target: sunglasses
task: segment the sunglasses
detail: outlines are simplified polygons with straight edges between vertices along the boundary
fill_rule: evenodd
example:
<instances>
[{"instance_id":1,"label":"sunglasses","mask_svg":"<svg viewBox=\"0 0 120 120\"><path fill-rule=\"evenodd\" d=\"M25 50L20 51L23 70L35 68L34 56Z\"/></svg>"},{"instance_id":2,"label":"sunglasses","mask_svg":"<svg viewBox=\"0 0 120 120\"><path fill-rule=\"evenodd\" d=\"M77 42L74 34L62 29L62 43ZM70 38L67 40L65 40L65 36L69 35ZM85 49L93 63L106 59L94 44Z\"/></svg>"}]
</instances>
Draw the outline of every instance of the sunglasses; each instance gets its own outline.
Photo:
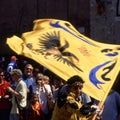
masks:
<instances>
[{"instance_id":1,"label":"sunglasses","mask_svg":"<svg viewBox=\"0 0 120 120\"><path fill-rule=\"evenodd\" d=\"M32 70L32 68L26 68L26 70Z\"/></svg>"}]
</instances>

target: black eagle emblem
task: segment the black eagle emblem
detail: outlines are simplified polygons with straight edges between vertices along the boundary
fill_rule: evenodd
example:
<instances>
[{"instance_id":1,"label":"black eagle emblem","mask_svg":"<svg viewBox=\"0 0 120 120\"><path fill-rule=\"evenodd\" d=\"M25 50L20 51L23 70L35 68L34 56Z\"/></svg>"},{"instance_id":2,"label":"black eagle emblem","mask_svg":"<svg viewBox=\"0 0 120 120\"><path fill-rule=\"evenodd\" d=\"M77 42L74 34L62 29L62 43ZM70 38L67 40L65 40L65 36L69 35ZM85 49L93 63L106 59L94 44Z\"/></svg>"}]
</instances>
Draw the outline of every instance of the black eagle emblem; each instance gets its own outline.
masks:
<instances>
[{"instance_id":1,"label":"black eagle emblem","mask_svg":"<svg viewBox=\"0 0 120 120\"><path fill-rule=\"evenodd\" d=\"M82 72L84 72L72 62L72 59L76 60L74 61L79 61L79 60L73 53L65 51L69 46L69 42L68 44L67 40L64 40L64 44L65 45L61 46L60 39L60 31L56 32L57 31L52 31L54 32L48 33L48 32L44 34L42 34L42 37L41 35L39 39L38 37L39 41L39 45L38 43L39 49L33 49L32 47L32 43L28 43L26 46L30 49L31 49L37 52L38 53L42 53L40 54L44 55L45 58L47 58L47 57L52 55L54 58L55 59L59 62L63 62L64 64L68 64L67 65L72 67ZM67 57L70 59L65 58Z\"/></svg>"}]
</instances>

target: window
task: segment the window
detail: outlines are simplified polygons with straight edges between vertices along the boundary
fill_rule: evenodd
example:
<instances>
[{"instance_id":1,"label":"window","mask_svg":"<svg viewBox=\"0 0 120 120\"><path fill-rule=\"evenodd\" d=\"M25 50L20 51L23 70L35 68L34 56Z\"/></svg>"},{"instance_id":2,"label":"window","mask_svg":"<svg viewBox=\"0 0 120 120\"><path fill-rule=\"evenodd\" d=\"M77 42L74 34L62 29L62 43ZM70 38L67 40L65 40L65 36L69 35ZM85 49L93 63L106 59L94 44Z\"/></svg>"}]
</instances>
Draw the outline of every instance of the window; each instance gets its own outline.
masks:
<instances>
[{"instance_id":1,"label":"window","mask_svg":"<svg viewBox=\"0 0 120 120\"><path fill-rule=\"evenodd\" d=\"M117 16L120 16L120 0L117 0Z\"/></svg>"}]
</instances>

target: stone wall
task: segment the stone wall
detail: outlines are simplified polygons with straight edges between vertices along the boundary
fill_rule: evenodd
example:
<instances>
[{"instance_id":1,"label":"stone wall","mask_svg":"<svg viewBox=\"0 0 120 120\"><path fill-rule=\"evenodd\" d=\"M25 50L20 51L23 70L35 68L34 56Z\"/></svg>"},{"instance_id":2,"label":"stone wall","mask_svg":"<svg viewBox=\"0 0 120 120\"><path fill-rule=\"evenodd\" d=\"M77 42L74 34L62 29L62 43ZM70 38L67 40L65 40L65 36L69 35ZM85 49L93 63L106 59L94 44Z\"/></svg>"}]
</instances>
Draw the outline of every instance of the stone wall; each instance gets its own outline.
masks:
<instances>
[{"instance_id":1,"label":"stone wall","mask_svg":"<svg viewBox=\"0 0 120 120\"><path fill-rule=\"evenodd\" d=\"M120 0L99 0L97 1L101 1L100 6L99 7L96 1L97 0L90 0L90 32L91 38L97 41L103 42L116 44L120 44L120 13L119 14L118 16L118 7L120 10L120 3L119 5L118 3ZM119 9L119 13L120 11Z\"/></svg>"},{"instance_id":2,"label":"stone wall","mask_svg":"<svg viewBox=\"0 0 120 120\"><path fill-rule=\"evenodd\" d=\"M31 31L33 26L33 22L35 19L46 18L53 18L66 20L70 22L77 28L83 29L85 33L85 34L89 34L89 0L84 0L86 1L80 0L9 0L11 1L5 0L0 0L0 52L1 50L0 55L3 54L12 54L8 47L5 43L7 37L11 37L13 35L21 36L22 33L29 31Z\"/></svg>"}]
</instances>

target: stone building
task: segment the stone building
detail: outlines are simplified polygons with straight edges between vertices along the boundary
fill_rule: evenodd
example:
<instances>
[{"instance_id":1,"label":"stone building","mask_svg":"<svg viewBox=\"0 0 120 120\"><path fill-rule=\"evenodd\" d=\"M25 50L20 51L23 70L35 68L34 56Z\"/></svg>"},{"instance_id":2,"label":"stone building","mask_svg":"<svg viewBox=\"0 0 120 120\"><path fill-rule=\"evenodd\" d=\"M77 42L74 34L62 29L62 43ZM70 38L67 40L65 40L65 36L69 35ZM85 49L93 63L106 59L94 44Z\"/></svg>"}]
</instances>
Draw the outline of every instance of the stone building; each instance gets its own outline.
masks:
<instances>
[{"instance_id":1,"label":"stone building","mask_svg":"<svg viewBox=\"0 0 120 120\"><path fill-rule=\"evenodd\" d=\"M115 44L120 44L120 0L90 0L90 37L95 40L102 42L110 43Z\"/></svg>"},{"instance_id":2,"label":"stone building","mask_svg":"<svg viewBox=\"0 0 120 120\"><path fill-rule=\"evenodd\" d=\"M84 0L86 1L80 0L12 0L8 2L8 0L0 0L0 42L0 50L1 50L0 54L3 55L7 54L8 55L14 53L10 50L9 50L8 46L5 45L6 39L8 37L15 35L22 36L20 35L24 32L31 31L31 30L33 26L33 22L35 19L46 18L53 18L66 20L70 22L77 28L82 29L82 30L85 34L89 35L89 0Z\"/></svg>"}]
</instances>

